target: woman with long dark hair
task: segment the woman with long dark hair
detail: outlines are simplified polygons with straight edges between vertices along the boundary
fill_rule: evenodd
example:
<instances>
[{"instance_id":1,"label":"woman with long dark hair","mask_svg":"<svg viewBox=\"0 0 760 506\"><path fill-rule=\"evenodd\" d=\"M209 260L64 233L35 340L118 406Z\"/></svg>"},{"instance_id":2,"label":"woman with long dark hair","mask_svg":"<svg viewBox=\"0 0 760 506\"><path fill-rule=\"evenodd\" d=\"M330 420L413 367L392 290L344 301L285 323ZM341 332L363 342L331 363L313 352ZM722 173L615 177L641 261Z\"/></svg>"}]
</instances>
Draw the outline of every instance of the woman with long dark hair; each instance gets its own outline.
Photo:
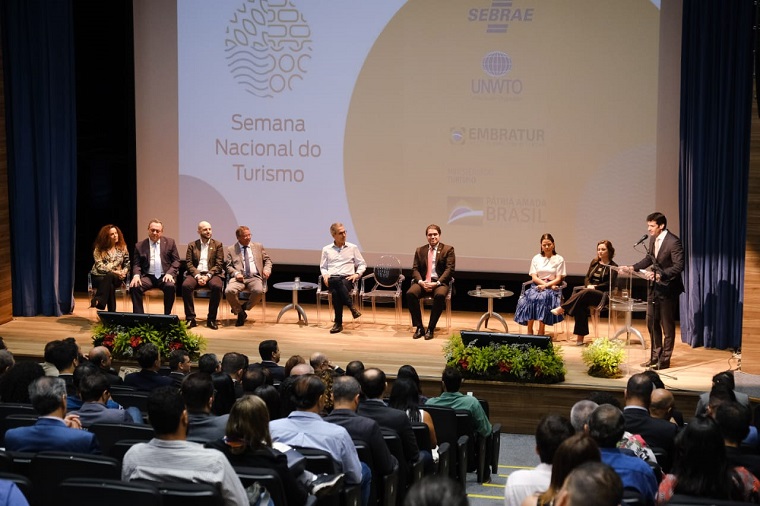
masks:
<instances>
[{"instance_id":1,"label":"woman with long dark hair","mask_svg":"<svg viewBox=\"0 0 760 506\"><path fill-rule=\"evenodd\" d=\"M584 339L589 333L588 321L590 316L589 307L598 306L604 295L615 282L618 273L608 266L618 266L612 260L616 251L609 240L602 240L597 243L597 255L591 262L584 280L584 288L576 291L563 303L552 310L552 314L559 315L567 314L575 317L574 334L576 338L576 345L580 346L584 345Z\"/></svg>"},{"instance_id":2,"label":"woman with long dark hair","mask_svg":"<svg viewBox=\"0 0 760 506\"><path fill-rule=\"evenodd\" d=\"M538 335L544 335L546 324L553 325L562 321L563 316L554 314L550 311L560 305L561 297L561 285L566 274L564 258L556 253L554 238L551 234L546 233L541 236L540 243L540 253L533 257L529 271L532 281L530 287L526 288L518 301L514 319L518 324L527 326L527 334L534 334L534 321L539 320Z\"/></svg>"},{"instance_id":3,"label":"woman with long dark hair","mask_svg":"<svg viewBox=\"0 0 760 506\"><path fill-rule=\"evenodd\" d=\"M390 395L389 402L390 407L404 411L411 422L423 423L428 426L430 435L431 448L437 447L437 439L434 424L431 415L419 406L419 391L416 384L412 379L402 377L396 379L393 384Z\"/></svg>"},{"instance_id":4,"label":"woman with long dark hair","mask_svg":"<svg viewBox=\"0 0 760 506\"><path fill-rule=\"evenodd\" d=\"M116 310L115 290L120 286L128 275L130 270L130 256L122 232L116 225L108 224L101 228L94 243L94 264L90 272L92 283L97 290L91 301L91 306L100 309L107 309L112 312Z\"/></svg>"}]
</instances>

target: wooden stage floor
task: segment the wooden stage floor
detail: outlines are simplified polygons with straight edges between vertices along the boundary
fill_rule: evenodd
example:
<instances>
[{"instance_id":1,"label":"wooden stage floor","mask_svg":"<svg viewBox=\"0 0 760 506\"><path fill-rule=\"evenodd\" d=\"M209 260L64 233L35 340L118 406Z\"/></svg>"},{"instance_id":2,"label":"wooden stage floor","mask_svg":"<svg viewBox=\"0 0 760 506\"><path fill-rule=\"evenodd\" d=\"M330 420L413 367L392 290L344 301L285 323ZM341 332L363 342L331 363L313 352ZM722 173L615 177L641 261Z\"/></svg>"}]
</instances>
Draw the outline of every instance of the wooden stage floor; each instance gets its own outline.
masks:
<instances>
[{"instance_id":1,"label":"wooden stage floor","mask_svg":"<svg viewBox=\"0 0 760 506\"><path fill-rule=\"evenodd\" d=\"M310 324L299 324L296 311L288 311L277 324L277 315L284 304L268 302L265 320L259 306L251 310L245 326L235 328L233 315L216 331L206 328L203 319L195 330L207 339L207 350L220 356L229 351L245 353L253 363L258 361L258 343L265 339L277 339L284 361L291 355L298 354L307 357L314 351L324 352L334 364L343 367L351 360L359 359L368 367L379 367L392 377L402 364L413 364L423 380L423 388L428 396L439 393L440 373L445 365L442 349L448 334L440 326L434 340L412 340L407 311L403 312L401 324L397 325L392 308L379 308L375 323L369 307L360 319L353 321L348 316L342 333L330 335L327 305L322 306L322 323L318 323L316 305L303 305ZM628 375L643 371L640 365L650 354L637 341L627 346L626 376L619 379L602 379L590 377L581 359L581 348L565 341L566 335L561 333L555 340L559 340L568 372L564 383L551 386L522 385L487 382L466 382L463 389L488 398L492 405L511 397L506 409L532 404L537 406L526 422L511 424L514 432L530 432L535 425L534 417L553 407L563 409L592 390L609 390L622 397ZM0 326L0 333L10 350L20 357L41 357L45 342L70 336L75 338L85 353L91 348L91 326L97 317L96 311L88 308L88 302L83 293L77 297L75 313L58 317L21 317ZM700 348L694 349L680 342L679 330L671 366L663 378L667 387L675 392L678 402L690 404L698 393L709 390L712 376L717 372L737 368L737 358L729 351ZM476 327L481 313L452 311L452 332ZM197 315L206 316L206 301L200 300L196 302ZM634 326L648 339L644 320L634 320ZM511 332L520 332L511 315L504 314ZM502 324L491 318L489 331L503 332ZM608 335L607 325L604 319L599 329L600 335ZM178 298L174 311L182 312L182 303ZM549 333L563 330L561 324L555 329L547 327ZM568 322L568 330L572 333L572 323Z\"/></svg>"}]
</instances>

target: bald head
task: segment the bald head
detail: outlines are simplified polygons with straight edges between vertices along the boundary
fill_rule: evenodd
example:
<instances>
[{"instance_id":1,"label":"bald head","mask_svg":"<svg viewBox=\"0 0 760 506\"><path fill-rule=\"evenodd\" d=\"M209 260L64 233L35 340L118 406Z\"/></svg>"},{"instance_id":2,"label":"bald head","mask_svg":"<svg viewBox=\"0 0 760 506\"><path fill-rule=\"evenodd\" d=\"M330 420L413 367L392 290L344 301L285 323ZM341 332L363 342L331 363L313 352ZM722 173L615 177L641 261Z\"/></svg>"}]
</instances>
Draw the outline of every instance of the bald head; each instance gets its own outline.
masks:
<instances>
[{"instance_id":1,"label":"bald head","mask_svg":"<svg viewBox=\"0 0 760 506\"><path fill-rule=\"evenodd\" d=\"M310 364L301 363L296 365L291 369L290 376L299 376L307 374L314 374L314 370Z\"/></svg>"},{"instance_id":2,"label":"bald head","mask_svg":"<svg viewBox=\"0 0 760 506\"><path fill-rule=\"evenodd\" d=\"M111 352L107 347L103 346L97 346L92 349L88 355L88 360L99 368L106 369L110 368L112 360L111 359Z\"/></svg>"},{"instance_id":3,"label":"bald head","mask_svg":"<svg viewBox=\"0 0 760 506\"><path fill-rule=\"evenodd\" d=\"M211 238L212 232L212 228L210 223L205 221L201 221L198 225L198 233L202 241L207 241Z\"/></svg>"},{"instance_id":4,"label":"bald head","mask_svg":"<svg viewBox=\"0 0 760 506\"><path fill-rule=\"evenodd\" d=\"M673 395L670 391L661 388L661 389L654 389L651 395L650 414L653 418L658 418L670 421L672 409L674 405L674 399Z\"/></svg>"},{"instance_id":5,"label":"bald head","mask_svg":"<svg viewBox=\"0 0 760 506\"><path fill-rule=\"evenodd\" d=\"M325 354L320 352L314 352L310 357L310 364L314 371L314 372L318 374L329 367L329 360Z\"/></svg>"}]
</instances>

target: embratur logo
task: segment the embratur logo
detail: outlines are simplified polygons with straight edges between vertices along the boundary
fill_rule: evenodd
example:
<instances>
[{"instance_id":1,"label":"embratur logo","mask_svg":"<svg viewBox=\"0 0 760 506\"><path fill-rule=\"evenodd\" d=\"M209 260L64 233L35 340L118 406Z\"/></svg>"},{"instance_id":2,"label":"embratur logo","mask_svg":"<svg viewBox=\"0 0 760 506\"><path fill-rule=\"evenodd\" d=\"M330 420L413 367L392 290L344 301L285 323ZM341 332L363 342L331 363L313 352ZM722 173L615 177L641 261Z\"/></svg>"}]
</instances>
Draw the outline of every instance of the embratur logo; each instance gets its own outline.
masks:
<instances>
[{"instance_id":1,"label":"embratur logo","mask_svg":"<svg viewBox=\"0 0 760 506\"><path fill-rule=\"evenodd\" d=\"M296 82L302 81L311 57L312 43L310 28L300 12L296 9L291 0L249 0L236 9L226 28L225 49L227 64L233 79L247 92L259 97L270 98L285 91L291 91Z\"/></svg>"},{"instance_id":2,"label":"embratur logo","mask_svg":"<svg viewBox=\"0 0 760 506\"><path fill-rule=\"evenodd\" d=\"M507 33L509 22L531 22L534 18L535 8L513 8L513 0L492 0L489 8L473 8L469 9L467 17L468 21L482 23L486 24L486 33L501 34Z\"/></svg>"}]
</instances>

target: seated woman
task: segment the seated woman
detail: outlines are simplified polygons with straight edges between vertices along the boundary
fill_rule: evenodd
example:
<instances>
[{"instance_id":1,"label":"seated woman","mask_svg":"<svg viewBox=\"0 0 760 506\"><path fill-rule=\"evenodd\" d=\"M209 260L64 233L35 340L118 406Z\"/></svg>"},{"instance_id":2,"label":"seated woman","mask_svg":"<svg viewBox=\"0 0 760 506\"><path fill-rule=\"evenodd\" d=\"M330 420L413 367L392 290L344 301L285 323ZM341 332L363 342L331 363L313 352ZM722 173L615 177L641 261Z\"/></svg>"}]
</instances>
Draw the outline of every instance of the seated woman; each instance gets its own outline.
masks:
<instances>
[{"instance_id":1,"label":"seated woman","mask_svg":"<svg viewBox=\"0 0 760 506\"><path fill-rule=\"evenodd\" d=\"M584 281L584 288L574 292L572 296L559 306L552 310L552 314L559 315L567 314L575 317L574 334L576 338L576 345L583 346L585 336L589 334L588 320L590 316L589 307L597 306L601 301L605 292L609 291L611 279L613 286L618 272L610 269L608 265L617 266L612 260L616 251L609 240L602 240L597 243L597 256L591 263Z\"/></svg>"},{"instance_id":2,"label":"seated woman","mask_svg":"<svg viewBox=\"0 0 760 506\"><path fill-rule=\"evenodd\" d=\"M427 468L425 473L430 473L434 472L433 463L438 460L433 455L432 450L437 448L437 439L433 420L430 414L419 406L419 391L414 381L407 377L397 377L393 384L390 395L388 405L392 408L398 409L405 412L411 423L424 423L429 428L430 442L430 452L426 449L420 448L420 452L430 453L430 456L425 455L424 462ZM435 453L437 456L437 449Z\"/></svg>"},{"instance_id":3,"label":"seated woman","mask_svg":"<svg viewBox=\"0 0 760 506\"><path fill-rule=\"evenodd\" d=\"M115 289L120 286L130 270L130 259L128 250L121 230L114 225L110 224L101 228L95 241L93 255L95 263L90 273L93 285L97 290L91 301L91 306L100 309L106 309L111 312L116 311Z\"/></svg>"},{"instance_id":4,"label":"seated woman","mask_svg":"<svg viewBox=\"0 0 760 506\"><path fill-rule=\"evenodd\" d=\"M529 273L534 283L526 289L518 301L514 319L517 323L528 327L528 334L533 334L533 327L535 319L539 321L538 335L544 335L545 329L545 324L553 325L563 320L563 316L551 314L551 310L559 306L561 299L560 286L566 274L564 258L556 253L554 240L551 234L547 233L541 236L541 253L533 257Z\"/></svg>"}]
</instances>

